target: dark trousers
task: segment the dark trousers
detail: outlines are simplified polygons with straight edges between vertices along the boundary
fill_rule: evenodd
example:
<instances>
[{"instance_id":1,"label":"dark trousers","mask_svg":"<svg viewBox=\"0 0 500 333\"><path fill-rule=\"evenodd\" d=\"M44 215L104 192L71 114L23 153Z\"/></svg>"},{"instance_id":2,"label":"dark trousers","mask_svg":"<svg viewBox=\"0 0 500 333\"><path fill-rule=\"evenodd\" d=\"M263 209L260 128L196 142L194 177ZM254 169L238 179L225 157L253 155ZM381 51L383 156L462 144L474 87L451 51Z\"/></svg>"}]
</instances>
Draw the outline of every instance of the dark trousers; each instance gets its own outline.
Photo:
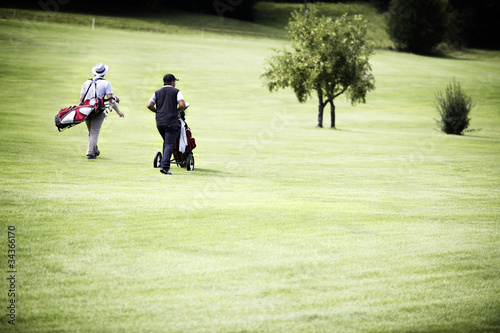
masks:
<instances>
[{"instance_id":1,"label":"dark trousers","mask_svg":"<svg viewBox=\"0 0 500 333\"><path fill-rule=\"evenodd\" d=\"M177 138L179 136L180 128L179 126L173 126L157 125L158 130L163 139L163 154L162 159L160 164L160 168L165 170L169 170L171 157L173 150L174 145Z\"/></svg>"}]
</instances>

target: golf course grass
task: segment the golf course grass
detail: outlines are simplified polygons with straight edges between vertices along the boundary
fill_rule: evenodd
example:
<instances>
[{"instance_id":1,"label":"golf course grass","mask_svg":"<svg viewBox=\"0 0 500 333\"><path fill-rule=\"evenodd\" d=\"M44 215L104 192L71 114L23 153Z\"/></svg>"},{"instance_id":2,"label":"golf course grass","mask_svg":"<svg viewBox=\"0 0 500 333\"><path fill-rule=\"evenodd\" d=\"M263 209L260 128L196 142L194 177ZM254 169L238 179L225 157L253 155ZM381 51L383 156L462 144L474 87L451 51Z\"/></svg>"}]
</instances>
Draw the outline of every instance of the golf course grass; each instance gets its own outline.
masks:
<instances>
[{"instance_id":1,"label":"golf course grass","mask_svg":"<svg viewBox=\"0 0 500 333\"><path fill-rule=\"evenodd\" d=\"M371 61L377 88L367 96L367 103L351 107L341 95L337 100L337 129L330 129L326 113L324 128L316 128L317 100L313 97L305 104L298 103L291 89L269 94L259 76L274 49L288 47L287 39L176 29L172 32L136 31L17 19L0 19L0 195L1 239L0 332L500 332L500 62L495 51L481 56L437 58L377 50ZM180 78L177 86L190 104L186 118L196 140L194 171L173 167L170 177L153 168L153 157L163 144L146 103L168 72ZM126 118L110 112L99 137L100 156L95 160L86 160L87 132L83 124L59 133L53 123L59 109L77 103L82 85L98 61L110 65L108 75ZM434 95L455 78L477 104L470 114L472 131L462 136L445 135L437 129ZM11 301L15 301L15 325L9 322ZM15 263L8 256L14 243ZM9 294L14 281L15 297Z\"/></svg>"}]
</instances>

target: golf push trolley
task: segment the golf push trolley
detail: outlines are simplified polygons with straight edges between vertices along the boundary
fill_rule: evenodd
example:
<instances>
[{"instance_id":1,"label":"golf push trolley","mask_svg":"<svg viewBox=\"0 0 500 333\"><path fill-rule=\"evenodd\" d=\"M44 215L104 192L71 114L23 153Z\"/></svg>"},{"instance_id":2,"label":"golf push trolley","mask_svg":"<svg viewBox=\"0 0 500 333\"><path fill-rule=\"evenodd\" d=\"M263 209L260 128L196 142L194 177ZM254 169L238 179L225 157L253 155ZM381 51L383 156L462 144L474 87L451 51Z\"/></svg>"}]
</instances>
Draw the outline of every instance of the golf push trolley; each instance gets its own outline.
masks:
<instances>
[{"instance_id":1,"label":"golf push trolley","mask_svg":"<svg viewBox=\"0 0 500 333\"><path fill-rule=\"evenodd\" d=\"M173 151L172 155L173 157L170 162L177 165L179 167L185 167L188 172L194 170L195 160L192 152L196 145L195 139L192 135L191 131L188 125L185 120L185 110L181 110L179 113L179 121L181 126L179 134L174 144ZM154 168L159 168L162 157L162 152L158 151L154 158L153 164ZM189 106L189 103L186 103L186 110Z\"/></svg>"}]
</instances>

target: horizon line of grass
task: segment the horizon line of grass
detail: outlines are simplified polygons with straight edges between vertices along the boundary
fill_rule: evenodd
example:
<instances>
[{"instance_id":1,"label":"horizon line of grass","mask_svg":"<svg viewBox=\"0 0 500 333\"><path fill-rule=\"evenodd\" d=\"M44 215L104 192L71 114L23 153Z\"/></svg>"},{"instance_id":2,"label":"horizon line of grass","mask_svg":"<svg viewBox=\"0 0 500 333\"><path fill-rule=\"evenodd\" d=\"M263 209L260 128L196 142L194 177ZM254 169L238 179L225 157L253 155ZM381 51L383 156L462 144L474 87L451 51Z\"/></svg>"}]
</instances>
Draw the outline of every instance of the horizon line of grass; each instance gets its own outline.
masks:
<instances>
[{"instance_id":1,"label":"horizon line of grass","mask_svg":"<svg viewBox=\"0 0 500 333\"><path fill-rule=\"evenodd\" d=\"M182 11L173 11L169 14L156 13L147 16L143 13L138 13L133 16L108 16L77 13L8 8L0 8L0 19L32 22L33 26L39 23L52 23L92 27L94 19L95 29L106 28L133 31L153 32L167 34L200 34L209 33L257 38L267 38L281 40L288 40L288 34L285 27L292 11L302 8L302 4L258 2L255 6L255 22L249 22L203 14L190 13ZM352 3L347 4L341 3L315 3L310 5L317 7L321 14L335 18L345 13L349 15L360 14L369 22L368 37L376 50L394 50L385 28L385 14L378 13L374 7L368 4ZM500 50L487 50L471 48L451 49L444 49L439 51L439 56L460 59L478 59L495 61L500 59Z\"/></svg>"}]
</instances>

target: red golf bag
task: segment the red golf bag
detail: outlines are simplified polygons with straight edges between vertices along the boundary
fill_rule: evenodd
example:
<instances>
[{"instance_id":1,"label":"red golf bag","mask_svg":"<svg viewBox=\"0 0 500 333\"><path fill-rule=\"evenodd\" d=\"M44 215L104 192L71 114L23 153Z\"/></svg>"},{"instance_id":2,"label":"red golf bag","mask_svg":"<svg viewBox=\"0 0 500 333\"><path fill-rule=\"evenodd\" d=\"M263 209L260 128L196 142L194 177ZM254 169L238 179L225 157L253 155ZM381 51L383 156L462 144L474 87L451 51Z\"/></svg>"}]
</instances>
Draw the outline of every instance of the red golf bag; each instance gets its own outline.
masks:
<instances>
[{"instance_id":1,"label":"red golf bag","mask_svg":"<svg viewBox=\"0 0 500 333\"><path fill-rule=\"evenodd\" d=\"M84 96L86 97L92 86L94 86L95 97L86 100L77 106L72 106L65 108L61 109L55 117L55 124L59 132L63 130L74 126L82 122L89 117L103 113L105 110L105 100L97 97L97 86L96 81L101 80L101 77L97 77L88 80L91 81Z\"/></svg>"},{"instance_id":2,"label":"red golf bag","mask_svg":"<svg viewBox=\"0 0 500 333\"><path fill-rule=\"evenodd\" d=\"M96 99L94 98L90 100L86 100L82 105L75 106L71 106L66 108L61 109L55 117L55 124L59 131L72 127L82 122L89 117L93 115L102 113L104 110L104 99Z\"/></svg>"}]
</instances>

